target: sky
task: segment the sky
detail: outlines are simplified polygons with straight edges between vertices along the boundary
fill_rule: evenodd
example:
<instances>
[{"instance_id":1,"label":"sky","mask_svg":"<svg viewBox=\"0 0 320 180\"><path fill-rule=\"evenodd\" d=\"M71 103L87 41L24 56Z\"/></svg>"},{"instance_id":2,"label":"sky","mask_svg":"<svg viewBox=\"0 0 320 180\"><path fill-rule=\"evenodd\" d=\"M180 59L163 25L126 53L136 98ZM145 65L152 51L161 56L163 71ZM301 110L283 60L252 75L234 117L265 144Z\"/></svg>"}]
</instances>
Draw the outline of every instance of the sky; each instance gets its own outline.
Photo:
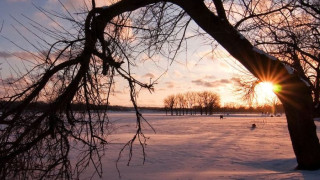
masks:
<instances>
[{"instance_id":1,"label":"sky","mask_svg":"<svg viewBox=\"0 0 320 180\"><path fill-rule=\"evenodd\" d=\"M242 66L227 53L222 47L218 47L211 53L212 48L204 41L212 41L212 39L199 40L197 39L188 44L188 51L180 54L174 62L159 58L158 62L137 60L137 66L133 70L134 76L142 82L158 79L154 92L151 93L146 90L140 90L138 98L138 105L143 106L152 106L161 107L163 104L163 99L168 95L192 91L196 92L205 90L215 92L219 94L221 98L221 105L232 104L245 104L234 88L235 79L241 77ZM13 42L24 48L29 50L33 48L19 35L15 29L18 29L28 37L28 33L24 29L15 19L22 22L25 20L24 15L42 24L49 26L53 26L34 6L34 4L47 10L58 11L62 11L62 7L57 0L0 0L0 22L2 25L2 30L0 33L0 58L1 78L5 78L10 77L16 67L22 66L13 54L18 54L21 56L25 56L24 52L12 43ZM131 104L129 97L127 84L122 81L116 83L115 90L111 99L111 105L117 105L130 106ZM67 8L77 8L79 1L73 0L61 0ZM98 7L107 3L103 0L98 2Z\"/></svg>"}]
</instances>

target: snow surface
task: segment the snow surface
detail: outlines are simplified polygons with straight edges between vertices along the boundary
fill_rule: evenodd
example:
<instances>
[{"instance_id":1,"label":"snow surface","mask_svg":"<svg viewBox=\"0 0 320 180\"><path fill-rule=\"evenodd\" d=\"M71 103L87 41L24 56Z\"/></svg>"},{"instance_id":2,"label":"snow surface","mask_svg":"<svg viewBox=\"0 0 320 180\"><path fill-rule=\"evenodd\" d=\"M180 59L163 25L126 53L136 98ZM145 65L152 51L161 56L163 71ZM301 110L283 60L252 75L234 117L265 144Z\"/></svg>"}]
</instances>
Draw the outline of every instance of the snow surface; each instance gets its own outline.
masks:
<instances>
[{"instance_id":1,"label":"snow surface","mask_svg":"<svg viewBox=\"0 0 320 180\"><path fill-rule=\"evenodd\" d=\"M238 33L240 37L240 39L245 39L245 38L239 31Z\"/></svg>"},{"instance_id":2,"label":"snow surface","mask_svg":"<svg viewBox=\"0 0 320 180\"><path fill-rule=\"evenodd\" d=\"M258 114L240 114L227 116L221 121L217 115L211 116L166 116L162 114L155 114L149 113L144 115L156 130L156 134L145 124L145 133L148 137L146 152L147 155L145 165L142 164L142 152L140 147L137 143L134 148L132 163L127 167L128 155L128 151L124 152L118 165L121 173L121 180L174 180L178 179L182 180L235 179L319 179L320 175L320 171L302 171L294 170L296 162L289 137L285 117L263 117ZM106 155L102 160L104 170L102 179L119 179L115 161L118 156L119 150L123 147L123 143L127 142L133 135L136 124L133 113L111 113L110 117L117 129L114 135L109 136L108 140L112 142L106 151ZM80 179L89 179L93 168L89 167L88 171ZM256 124L256 128L252 129L252 124ZM100 179L97 175L92 179ZM320 122L316 122L318 126ZM318 136L320 132L318 129Z\"/></svg>"},{"instance_id":3,"label":"snow surface","mask_svg":"<svg viewBox=\"0 0 320 180\"><path fill-rule=\"evenodd\" d=\"M305 83L306 86L309 87L310 87L310 85L307 81L300 77L300 80Z\"/></svg>"},{"instance_id":4,"label":"snow surface","mask_svg":"<svg viewBox=\"0 0 320 180\"><path fill-rule=\"evenodd\" d=\"M290 66L285 64L284 65L289 74L293 74L294 73L294 69Z\"/></svg>"},{"instance_id":5,"label":"snow surface","mask_svg":"<svg viewBox=\"0 0 320 180\"><path fill-rule=\"evenodd\" d=\"M268 57L269 59L273 60L277 60L277 58L268 54L262 50L255 47L253 47L252 50L262 55L264 55Z\"/></svg>"}]
</instances>

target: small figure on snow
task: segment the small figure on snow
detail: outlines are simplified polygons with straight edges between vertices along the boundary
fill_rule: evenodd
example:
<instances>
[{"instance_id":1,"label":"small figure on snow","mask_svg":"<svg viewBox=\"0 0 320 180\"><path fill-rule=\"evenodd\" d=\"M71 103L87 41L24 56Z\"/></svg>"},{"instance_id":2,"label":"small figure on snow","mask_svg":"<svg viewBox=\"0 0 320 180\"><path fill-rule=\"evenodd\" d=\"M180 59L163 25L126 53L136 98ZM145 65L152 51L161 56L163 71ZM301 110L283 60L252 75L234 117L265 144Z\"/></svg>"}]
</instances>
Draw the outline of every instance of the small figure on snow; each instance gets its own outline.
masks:
<instances>
[{"instance_id":1,"label":"small figure on snow","mask_svg":"<svg viewBox=\"0 0 320 180\"><path fill-rule=\"evenodd\" d=\"M251 129L255 129L256 128L256 124L252 124Z\"/></svg>"},{"instance_id":2,"label":"small figure on snow","mask_svg":"<svg viewBox=\"0 0 320 180\"><path fill-rule=\"evenodd\" d=\"M220 119L223 119L224 118L223 115L220 115Z\"/></svg>"}]
</instances>

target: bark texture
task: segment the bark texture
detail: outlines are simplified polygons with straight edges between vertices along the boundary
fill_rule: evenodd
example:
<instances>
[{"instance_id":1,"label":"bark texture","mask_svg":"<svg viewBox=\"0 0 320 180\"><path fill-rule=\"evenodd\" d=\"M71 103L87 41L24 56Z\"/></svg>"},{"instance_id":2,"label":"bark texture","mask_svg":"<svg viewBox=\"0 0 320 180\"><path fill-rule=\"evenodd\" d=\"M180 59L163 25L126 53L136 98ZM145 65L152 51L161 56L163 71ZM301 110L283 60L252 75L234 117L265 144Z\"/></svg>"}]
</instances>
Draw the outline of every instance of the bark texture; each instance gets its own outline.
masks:
<instances>
[{"instance_id":1,"label":"bark texture","mask_svg":"<svg viewBox=\"0 0 320 180\"><path fill-rule=\"evenodd\" d=\"M208 9L202 1L186 0L184 1L174 1L187 12L197 24L217 41L221 45L235 58L241 63L254 75L261 80L271 80L276 83L281 87L281 91L277 95L283 104L286 113L288 126L289 131L293 147L298 163L298 169L306 169L311 170L320 168L320 149L319 140L316 133L316 127L313 118L313 105L311 92L307 84L300 79L299 76L289 70L281 62L253 47L251 43L235 30L233 26L225 19L217 16ZM221 13L221 9L216 11Z\"/></svg>"},{"instance_id":2,"label":"bark texture","mask_svg":"<svg viewBox=\"0 0 320 180\"><path fill-rule=\"evenodd\" d=\"M268 55L257 49L230 24L226 18L221 1L214 1L215 6L218 14L215 14L207 8L203 1L199 0L168 0L167 2L173 3L179 6L186 11L191 18L205 31L221 45L236 59L241 63L255 76L262 81L271 80L279 85L282 90L277 95L283 104L287 118L288 127L293 147L297 160L299 169L307 169L311 170L320 168L320 147L319 140L316 133L316 127L313 118L313 108L312 95L310 89L296 73L292 72L283 64L278 60ZM102 12L100 15L108 18L127 11L132 11L150 4L160 2L156 0L122 0L113 7L108 8L108 12Z\"/></svg>"}]
</instances>

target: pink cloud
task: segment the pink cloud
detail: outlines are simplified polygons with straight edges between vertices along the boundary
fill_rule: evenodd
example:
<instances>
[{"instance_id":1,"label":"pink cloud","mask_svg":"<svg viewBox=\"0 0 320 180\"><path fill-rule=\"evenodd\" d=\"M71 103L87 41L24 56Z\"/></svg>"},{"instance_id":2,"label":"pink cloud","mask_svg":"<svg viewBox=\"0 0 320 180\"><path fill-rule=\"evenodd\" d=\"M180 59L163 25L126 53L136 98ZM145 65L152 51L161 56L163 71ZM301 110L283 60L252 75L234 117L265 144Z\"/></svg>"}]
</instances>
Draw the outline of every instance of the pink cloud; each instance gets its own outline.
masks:
<instances>
[{"instance_id":1,"label":"pink cloud","mask_svg":"<svg viewBox=\"0 0 320 180\"><path fill-rule=\"evenodd\" d=\"M148 73L144 75L141 77L150 78L155 78L155 75L151 73Z\"/></svg>"},{"instance_id":2,"label":"pink cloud","mask_svg":"<svg viewBox=\"0 0 320 180\"><path fill-rule=\"evenodd\" d=\"M13 2L11 3L18 2L26 2L30 0L7 0L7 2Z\"/></svg>"},{"instance_id":3,"label":"pink cloud","mask_svg":"<svg viewBox=\"0 0 320 180\"><path fill-rule=\"evenodd\" d=\"M12 57L12 54L7 52L0 51L0 58L8 58Z\"/></svg>"},{"instance_id":4,"label":"pink cloud","mask_svg":"<svg viewBox=\"0 0 320 180\"><path fill-rule=\"evenodd\" d=\"M172 88L176 85L175 84L174 82L165 82L165 83L167 86L167 88Z\"/></svg>"},{"instance_id":5,"label":"pink cloud","mask_svg":"<svg viewBox=\"0 0 320 180\"><path fill-rule=\"evenodd\" d=\"M23 60L27 60L31 61L32 60L37 59L37 57L35 55L37 55L37 53L34 55L32 54L24 51L20 51L10 52L0 51L0 58L18 58Z\"/></svg>"},{"instance_id":6,"label":"pink cloud","mask_svg":"<svg viewBox=\"0 0 320 180\"><path fill-rule=\"evenodd\" d=\"M191 81L193 83L199 86L208 87L215 87L222 86L227 84L231 84L234 80L235 79L222 79L214 81L206 81L202 79L199 79Z\"/></svg>"},{"instance_id":7,"label":"pink cloud","mask_svg":"<svg viewBox=\"0 0 320 180\"><path fill-rule=\"evenodd\" d=\"M206 75L208 76L206 76L203 78L210 79L215 79L216 77L212 75L210 76Z\"/></svg>"}]
</instances>

